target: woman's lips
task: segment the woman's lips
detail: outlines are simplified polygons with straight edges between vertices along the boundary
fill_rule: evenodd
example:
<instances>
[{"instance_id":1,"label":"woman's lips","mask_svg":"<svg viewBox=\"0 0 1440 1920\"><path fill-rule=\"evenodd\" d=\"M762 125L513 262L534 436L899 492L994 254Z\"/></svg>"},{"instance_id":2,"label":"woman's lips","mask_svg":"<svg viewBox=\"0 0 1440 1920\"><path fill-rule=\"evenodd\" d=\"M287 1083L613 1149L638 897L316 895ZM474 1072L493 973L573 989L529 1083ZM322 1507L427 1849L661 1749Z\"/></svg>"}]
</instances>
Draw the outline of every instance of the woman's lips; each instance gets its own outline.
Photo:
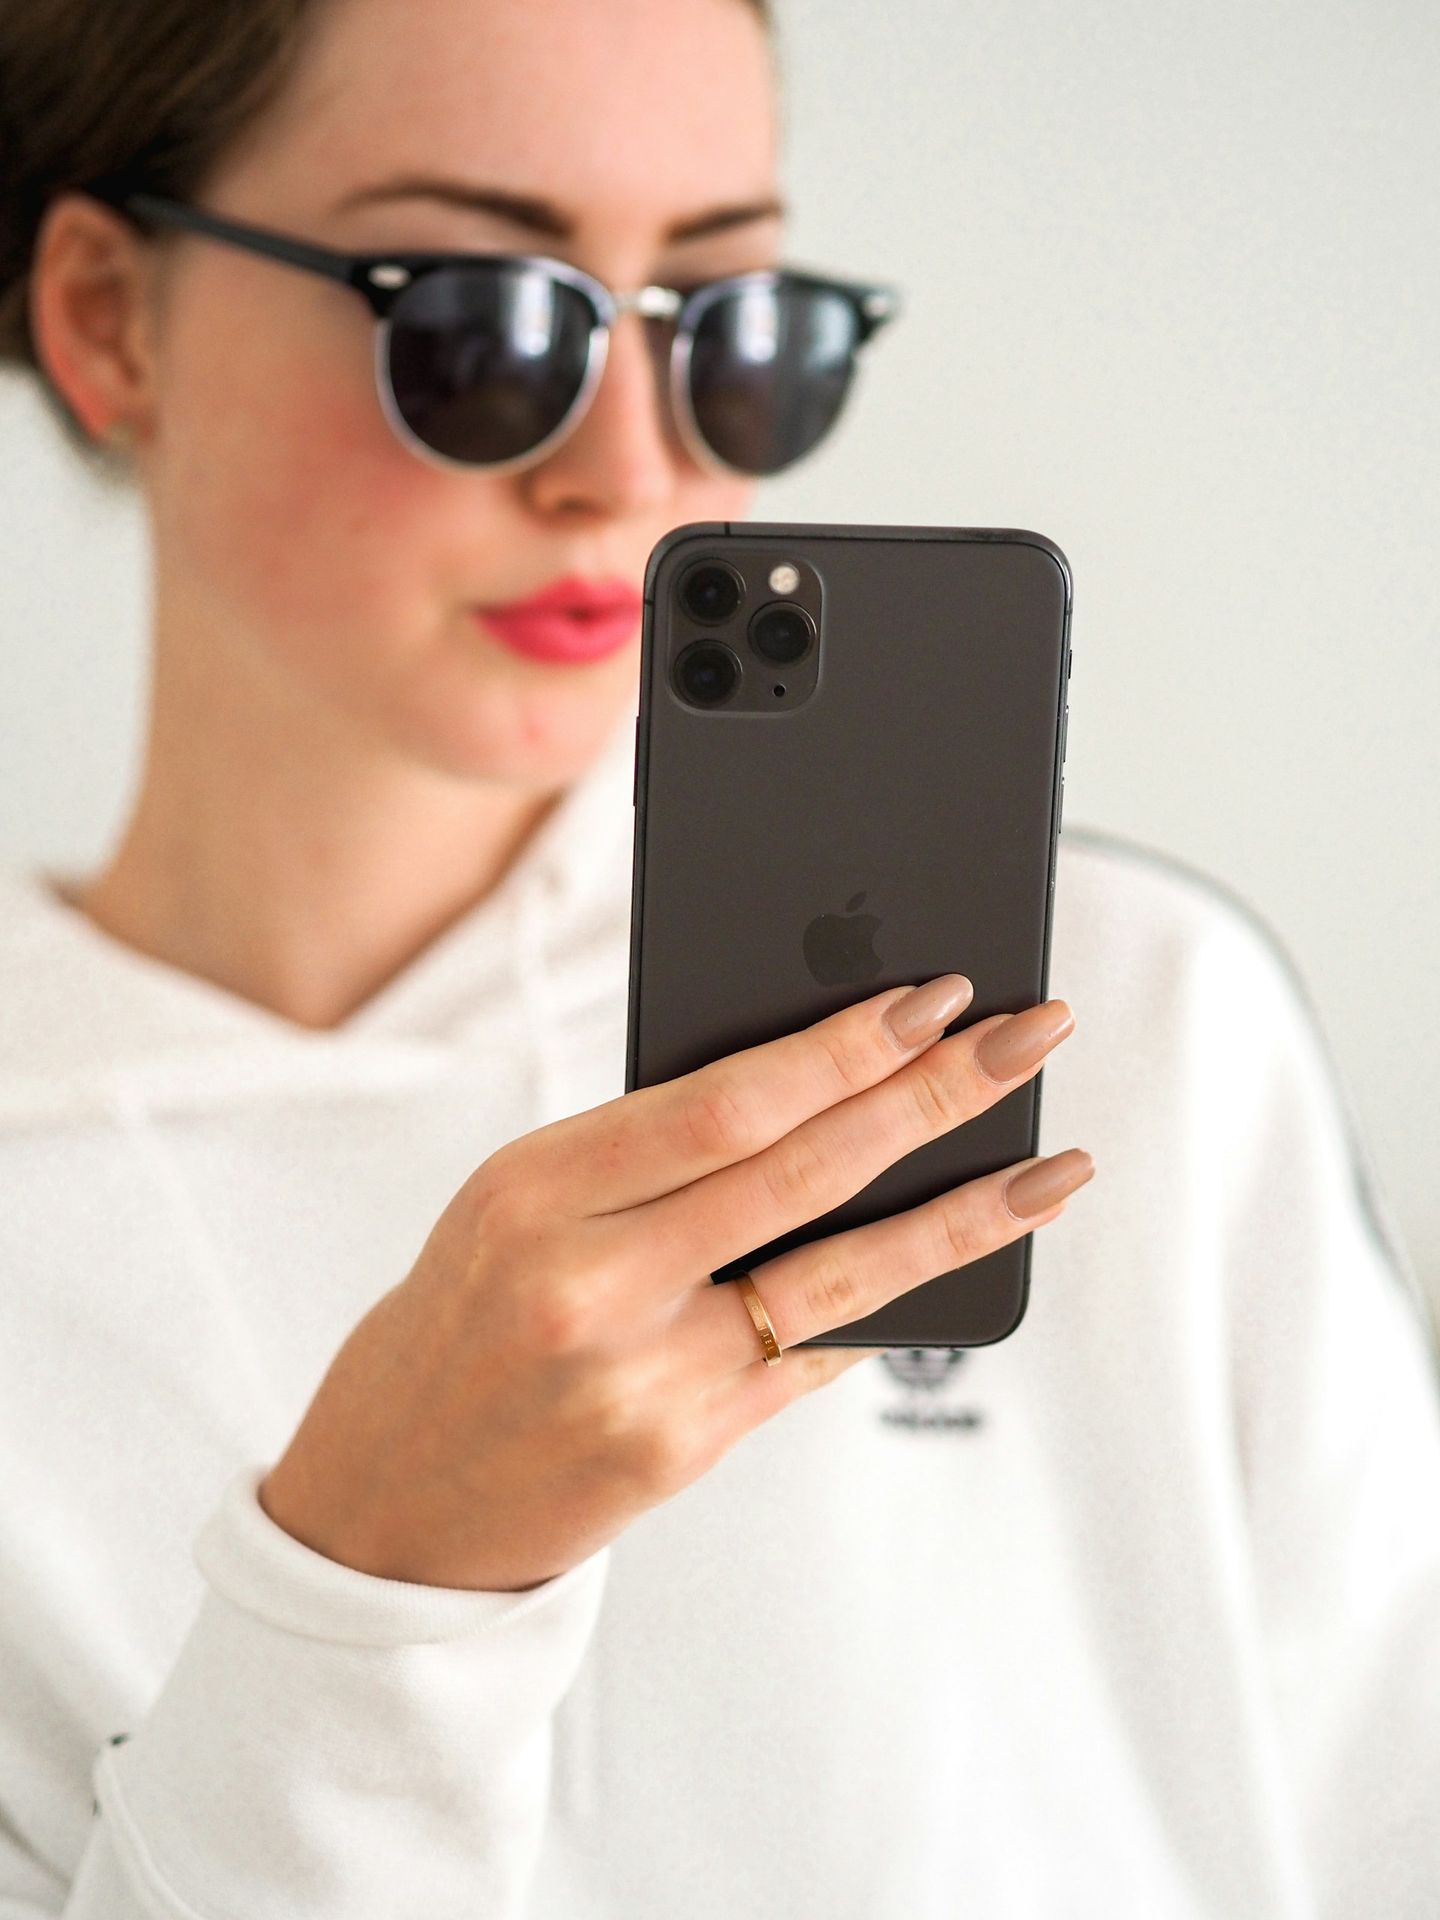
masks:
<instances>
[{"instance_id":1,"label":"woman's lips","mask_svg":"<svg viewBox=\"0 0 1440 1920\"><path fill-rule=\"evenodd\" d=\"M635 636L644 606L639 591L621 580L591 581L568 575L523 600L471 609L475 618L506 647L526 657L556 663L581 663L599 659L619 650Z\"/></svg>"}]
</instances>

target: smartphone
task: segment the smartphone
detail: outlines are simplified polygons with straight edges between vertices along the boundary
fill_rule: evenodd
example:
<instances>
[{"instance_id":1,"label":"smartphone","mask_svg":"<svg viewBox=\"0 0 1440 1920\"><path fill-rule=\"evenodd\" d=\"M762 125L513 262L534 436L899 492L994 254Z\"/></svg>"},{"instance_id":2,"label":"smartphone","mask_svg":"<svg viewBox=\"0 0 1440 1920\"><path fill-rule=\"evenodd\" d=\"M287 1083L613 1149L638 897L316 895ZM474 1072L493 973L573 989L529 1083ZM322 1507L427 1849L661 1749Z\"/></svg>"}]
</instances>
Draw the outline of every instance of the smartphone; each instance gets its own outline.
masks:
<instances>
[{"instance_id":1,"label":"smartphone","mask_svg":"<svg viewBox=\"0 0 1440 1920\"><path fill-rule=\"evenodd\" d=\"M656 544L646 570L636 747L626 1091L656 1083L807 1025L890 985L918 984L952 969L970 977L975 999L946 1031L1046 1000L1068 701L1071 568L1055 542L1027 530L732 522L679 526ZM901 1158L843 1204L716 1269L717 1284L801 1244L910 1209L963 1182L1037 1153L1042 1072L983 1114ZM1011 1335L1026 1311L1033 1234L913 1287L869 1314L803 1344L967 1348Z\"/></svg>"}]
</instances>

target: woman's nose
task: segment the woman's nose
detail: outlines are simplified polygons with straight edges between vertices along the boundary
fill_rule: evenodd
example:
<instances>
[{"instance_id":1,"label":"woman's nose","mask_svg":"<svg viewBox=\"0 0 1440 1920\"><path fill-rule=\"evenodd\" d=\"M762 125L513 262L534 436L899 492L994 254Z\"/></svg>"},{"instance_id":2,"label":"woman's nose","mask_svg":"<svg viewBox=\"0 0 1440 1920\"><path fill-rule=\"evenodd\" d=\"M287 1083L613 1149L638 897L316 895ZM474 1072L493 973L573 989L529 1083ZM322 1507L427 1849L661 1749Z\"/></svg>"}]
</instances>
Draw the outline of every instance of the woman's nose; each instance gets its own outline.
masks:
<instances>
[{"instance_id":1,"label":"woman's nose","mask_svg":"<svg viewBox=\"0 0 1440 1920\"><path fill-rule=\"evenodd\" d=\"M661 391L663 369L646 331L649 324L633 311L621 315L612 329L604 367L586 412L577 427L547 458L518 476L535 506L543 511L588 511L615 517L652 511L667 502L673 493L684 456L669 417L668 401Z\"/></svg>"}]
</instances>

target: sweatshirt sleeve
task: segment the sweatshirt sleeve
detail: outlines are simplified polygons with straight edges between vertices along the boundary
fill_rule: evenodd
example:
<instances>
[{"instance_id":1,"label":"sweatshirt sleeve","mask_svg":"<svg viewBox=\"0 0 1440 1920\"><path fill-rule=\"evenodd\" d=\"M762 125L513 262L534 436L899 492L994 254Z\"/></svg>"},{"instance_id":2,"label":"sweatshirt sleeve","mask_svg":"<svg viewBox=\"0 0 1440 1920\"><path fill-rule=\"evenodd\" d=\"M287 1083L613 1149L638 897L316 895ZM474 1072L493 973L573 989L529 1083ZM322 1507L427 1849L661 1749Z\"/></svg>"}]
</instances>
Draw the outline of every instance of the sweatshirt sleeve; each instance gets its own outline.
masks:
<instances>
[{"instance_id":1,"label":"sweatshirt sleeve","mask_svg":"<svg viewBox=\"0 0 1440 1920\"><path fill-rule=\"evenodd\" d=\"M526 1593L487 1593L391 1581L341 1566L295 1540L266 1515L256 1491L268 1468L253 1465L234 1475L193 1549L207 1587L175 1662L141 1722L122 1743L103 1748L92 1769L98 1819L62 1913L80 1920L390 1920L413 1913L429 1920L517 1920L525 1914L548 1807L552 1713L576 1675L599 1614L609 1548Z\"/></svg>"},{"instance_id":2,"label":"sweatshirt sleeve","mask_svg":"<svg viewBox=\"0 0 1440 1920\"><path fill-rule=\"evenodd\" d=\"M1227 1103L1226 1162L1216 1182L1225 1216L1239 1454L1270 1688L1308 1898L1317 1920L1351 1920L1359 1913L1414 1920L1440 1913L1440 1378L1432 1316L1381 1194L1348 1098L1303 986L1278 949L1244 928L1222 999L1229 1036L1211 1090Z\"/></svg>"}]
</instances>

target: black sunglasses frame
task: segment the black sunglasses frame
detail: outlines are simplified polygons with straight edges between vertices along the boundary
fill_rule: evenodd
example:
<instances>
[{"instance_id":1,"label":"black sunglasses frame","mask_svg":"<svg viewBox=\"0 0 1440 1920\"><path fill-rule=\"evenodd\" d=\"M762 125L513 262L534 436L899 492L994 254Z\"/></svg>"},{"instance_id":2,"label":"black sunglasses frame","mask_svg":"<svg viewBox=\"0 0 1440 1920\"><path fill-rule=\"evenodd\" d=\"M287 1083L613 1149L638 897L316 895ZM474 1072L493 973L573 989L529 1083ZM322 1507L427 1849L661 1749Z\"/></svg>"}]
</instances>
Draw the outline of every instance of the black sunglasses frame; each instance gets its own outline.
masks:
<instances>
[{"instance_id":1,"label":"black sunglasses frame","mask_svg":"<svg viewBox=\"0 0 1440 1920\"><path fill-rule=\"evenodd\" d=\"M696 330L710 304L751 287L804 286L840 295L852 307L856 322L855 353L901 309L898 289L886 284L852 282L794 268L761 269L708 281L685 290L651 284L620 294L577 266L550 256L499 252L412 252L351 254L262 226L243 223L161 194L90 187L87 192L143 229L147 222L184 229L343 283L363 296L377 322L374 369L378 396L385 418L396 435L422 458L447 469L498 473L522 469L538 462L580 423L603 372L611 327L623 312L633 309L644 317L672 321L675 328L669 355L669 397L681 439L696 463L718 472L756 479L760 474L725 461L707 442L696 418L689 387L691 348ZM593 315L585 371L575 396L559 423L535 445L513 458L491 462L457 461L420 439L399 412L388 365L393 306L405 290L429 274L483 265L539 270L582 294Z\"/></svg>"}]
</instances>

